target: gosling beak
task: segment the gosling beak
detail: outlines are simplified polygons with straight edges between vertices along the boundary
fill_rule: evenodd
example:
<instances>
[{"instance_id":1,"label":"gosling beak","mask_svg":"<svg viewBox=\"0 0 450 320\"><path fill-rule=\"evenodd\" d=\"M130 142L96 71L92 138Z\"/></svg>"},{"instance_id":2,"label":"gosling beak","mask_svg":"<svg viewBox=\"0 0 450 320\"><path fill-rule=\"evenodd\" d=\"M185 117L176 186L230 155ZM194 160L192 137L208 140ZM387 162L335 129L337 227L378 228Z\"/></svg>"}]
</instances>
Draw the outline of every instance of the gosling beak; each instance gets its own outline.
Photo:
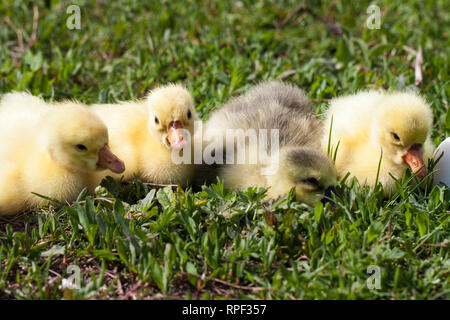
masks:
<instances>
[{"instance_id":1,"label":"gosling beak","mask_svg":"<svg viewBox=\"0 0 450 320\"><path fill-rule=\"evenodd\" d=\"M326 203L330 203L332 208L334 209L337 207L333 200L332 199L332 195L335 194L336 194L336 190L334 186L329 186L325 191L324 196L321 201L325 206Z\"/></svg>"},{"instance_id":2,"label":"gosling beak","mask_svg":"<svg viewBox=\"0 0 450 320\"><path fill-rule=\"evenodd\" d=\"M404 161L408 164L411 170L417 177L421 179L425 177L426 176L428 172L427 168L424 163L423 158L422 149L422 145L420 144L415 144L411 146L411 147L403 157Z\"/></svg>"},{"instance_id":3,"label":"gosling beak","mask_svg":"<svg viewBox=\"0 0 450 320\"><path fill-rule=\"evenodd\" d=\"M185 138L183 132L183 127L180 121L173 121L169 123L168 133L167 134L166 141L171 148L177 150L181 150L185 147L186 143Z\"/></svg>"},{"instance_id":4,"label":"gosling beak","mask_svg":"<svg viewBox=\"0 0 450 320\"><path fill-rule=\"evenodd\" d=\"M99 168L109 169L113 172L116 173L120 173L124 172L125 168L124 162L120 160L117 156L112 153L108 145L106 143L99 151L98 155L98 159L97 166Z\"/></svg>"}]
</instances>

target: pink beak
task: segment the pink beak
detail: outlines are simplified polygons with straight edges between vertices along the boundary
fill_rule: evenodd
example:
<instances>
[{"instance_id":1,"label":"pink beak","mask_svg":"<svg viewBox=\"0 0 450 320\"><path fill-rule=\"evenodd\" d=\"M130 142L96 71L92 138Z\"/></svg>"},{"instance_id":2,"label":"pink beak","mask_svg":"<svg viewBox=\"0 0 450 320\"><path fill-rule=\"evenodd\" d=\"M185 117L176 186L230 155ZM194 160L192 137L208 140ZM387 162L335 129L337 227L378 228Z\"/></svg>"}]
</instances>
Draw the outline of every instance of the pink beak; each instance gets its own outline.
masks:
<instances>
[{"instance_id":1,"label":"pink beak","mask_svg":"<svg viewBox=\"0 0 450 320\"><path fill-rule=\"evenodd\" d=\"M98 155L98 159L97 166L100 168L109 169L113 172L116 173L120 173L124 172L125 168L124 162L117 157L117 156L112 153L108 145L106 143L99 151Z\"/></svg>"},{"instance_id":2,"label":"pink beak","mask_svg":"<svg viewBox=\"0 0 450 320\"><path fill-rule=\"evenodd\" d=\"M185 146L186 142L184 138L183 131L183 127L180 121L172 121L169 125L168 133L166 138L167 142L170 146L172 148L176 150L182 150Z\"/></svg>"},{"instance_id":3,"label":"pink beak","mask_svg":"<svg viewBox=\"0 0 450 320\"><path fill-rule=\"evenodd\" d=\"M404 161L408 164L411 170L417 177L421 179L425 177L426 176L428 172L427 168L424 164L421 144L415 144L411 146L411 147L403 157Z\"/></svg>"}]
</instances>

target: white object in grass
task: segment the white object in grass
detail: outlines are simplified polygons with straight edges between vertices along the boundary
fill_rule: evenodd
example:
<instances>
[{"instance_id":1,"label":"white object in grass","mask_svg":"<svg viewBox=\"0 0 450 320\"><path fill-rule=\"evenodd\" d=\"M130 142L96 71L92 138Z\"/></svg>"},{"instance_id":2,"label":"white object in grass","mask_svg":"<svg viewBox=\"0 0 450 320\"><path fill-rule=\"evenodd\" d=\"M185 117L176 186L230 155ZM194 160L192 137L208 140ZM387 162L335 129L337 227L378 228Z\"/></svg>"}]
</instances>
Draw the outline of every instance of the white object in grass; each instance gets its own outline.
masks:
<instances>
[{"instance_id":1,"label":"white object in grass","mask_svg":"<svg viewBox=\"0 0 450 320\"><path fill-rule=\"evenodd\" d=\"M442 142L436 150L434 156L435 161L441 157L439 161L435 167L436 172L434 175L434 179L433 184L435 185L442 182L448 186L450 186L450 136Z\"/></svg>"},{"instance_id":2,"label":"white object in grass","mask_svg":"<svg viewBox=\"0 0 450 320\"><path fill-rule=\"evenodd\" d=\"M77 285L73 282L73 279L69 279L63 278L62 281L61 286L60 284L58 288L61 290L70 289L78 289Z\"/></svg>"}]
</instances>

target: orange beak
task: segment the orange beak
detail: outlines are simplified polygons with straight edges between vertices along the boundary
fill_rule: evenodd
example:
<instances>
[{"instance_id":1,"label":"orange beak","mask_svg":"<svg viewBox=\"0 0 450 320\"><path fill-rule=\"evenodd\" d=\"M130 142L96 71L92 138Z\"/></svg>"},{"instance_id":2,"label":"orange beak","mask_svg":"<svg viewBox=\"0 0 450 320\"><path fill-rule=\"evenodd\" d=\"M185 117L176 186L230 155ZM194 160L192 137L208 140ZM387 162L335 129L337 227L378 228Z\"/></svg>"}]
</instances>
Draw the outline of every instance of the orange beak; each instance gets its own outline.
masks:
<instances>
[{"instance_id":1,"label":"orange beak","mask_svg":"<svg viewBox=\"0 0 450 320\"><path fill-rule=\"evenodd\" d=\"M99 150L98 157L97 167L106 169L110 169L112 172L116 173L120 173L124 172L125 168L124 162L120 160L117 156L112 153L108 145L106 144Z\"/></svg>"},{"instance_id":2,"label":"orange beak","mask_svg":"<svg viewBox=\"0 0 450 320\"><path fill-rule=\"evenodd\" d=\"M417 177L421 179L425 177L426 176L428 172L427 168L424 163L423 158L422 149L422 145L420 144L415 144L411 146L411 147L403 157L404 161L408 164L411 170Z\"/></svg>"},{"instance_id":3,"label":"orange beak","mask_svg":"<svg viewBox=\"0 0 450 320\"><path fill-rule=\"evenodd\" d=\"M171 146L170 147L176 150L182 150L185 146L186 142L184 138L183 131L183 127L180 121L173 121L169 123L168 133L166 139L167 143Z\"/></svg>"}]
</instances>

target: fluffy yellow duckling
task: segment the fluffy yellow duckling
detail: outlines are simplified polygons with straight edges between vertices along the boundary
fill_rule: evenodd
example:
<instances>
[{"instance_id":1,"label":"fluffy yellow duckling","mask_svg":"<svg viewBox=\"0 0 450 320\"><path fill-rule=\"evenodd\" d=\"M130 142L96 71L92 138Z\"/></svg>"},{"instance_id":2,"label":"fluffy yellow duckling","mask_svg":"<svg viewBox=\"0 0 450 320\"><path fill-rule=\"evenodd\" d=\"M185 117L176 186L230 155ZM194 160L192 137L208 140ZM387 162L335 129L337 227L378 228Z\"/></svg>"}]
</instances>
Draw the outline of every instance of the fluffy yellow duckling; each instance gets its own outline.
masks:
<instances>
[{"instance_id":1,"label":"fluffy yellow duckling","mask_svg":"<svg viewBox=\"0 0 450 320\"><path fill-rule=\"evenodd\" d=\"M424 159L431 159L434 148L430 139L430 131L432 124L432 113L429 105L420 95L410 92L397 92L389 93L374 91L368 91L338 98L332 100L324 121L325 128L322 143L323 150L327 150L331 122L333 120L330 145L333 151L339 143L335 164L340 176L344 176L349 172L358 179L360 183L374 187L376 180L379 162L382 152L382 158L378 181L382 184L387 195L395 191L395 182L390 175L391 173L398 181L409 167L420 179L427 175L427 170Z\"/></svg>"},{"instance_id":2,"label":"fluffy yellow duckling","mask_svg":"<svg viewBox=\"0 0 450 320\"><path fill-rule=\"evenodd\" d=\"M289 192L291 188L296 187L296 195L298 201L312 204L323 198L324 193L329 193L336 182L336 172L332 163L324 152L320 151L320 140L322 132L322 128L319 120L315 118L311 103L302 90L298 88L278 82L268 82L257 85L244 95L232 99L212 115L205 125L204 142L205 150L212 149L216 158L218 152L223 152L224 165L208 165L208 159L204 159L205 163L199 171L199 180L214 181L216 176L223 179L225 185L237 189L245 189L251 186L269 187L268 194L269 198L276 198ZM250 134L240 142L236 138L230 143L226 133L230 129L237 129ZM239 157L239 149L244 151L245 161L240 164L234 158L234 164L230 164L230 158ZM258 159L250 160L254 155L258 155ZM258 135L266 136L266 142ZM251 137L251 132L255 132L255 136ZM276 134L274 140L272 134Z\"/></svg>"},{"instance_id":3,"label":"fluffy yellow duckling","mask_svg":"<svg viewBox=\"0 0 450 320\"><path fill-rule=\"evenodd\" d=\"M33 192L62 201L73 201L87 184L89 173L107 168L115 172L123 172L124 164L108 148L108 132L106 127L100 119L86 108L77 103L68 102L49 104L38 98L25 93L12 93L6 95L0 102L0 215L10 215L24 210L42 205L46 200L31 193Z\"/></svg>"},{"instance_id":4,"label":"fluffy yellow duckling","mask_svg":"<svg viewBox=\"0 0 450 320\"><path fill-rule=\"evenodd\" d=\"M126 163L126 169L124 173L124 180L132 180L135 175L144 182L169 184L170 183L185 185L192 175L194 166L185 164L175 164L172 160L172 152L183 152L183 149L189 145L189 138L194 132L194 121L199 119L194 107L192 97L188 90L179 85L170 84L152 90L144 100L124 102L117 104L98 104L91 106L91 110L97 113L107 126L110 134L110 140L111 150L121 158ZM92 187L97 186L108 173L98 173L92 183ZM122 175L111 175L117 179Z\"/></svg>"}]
</instances>

